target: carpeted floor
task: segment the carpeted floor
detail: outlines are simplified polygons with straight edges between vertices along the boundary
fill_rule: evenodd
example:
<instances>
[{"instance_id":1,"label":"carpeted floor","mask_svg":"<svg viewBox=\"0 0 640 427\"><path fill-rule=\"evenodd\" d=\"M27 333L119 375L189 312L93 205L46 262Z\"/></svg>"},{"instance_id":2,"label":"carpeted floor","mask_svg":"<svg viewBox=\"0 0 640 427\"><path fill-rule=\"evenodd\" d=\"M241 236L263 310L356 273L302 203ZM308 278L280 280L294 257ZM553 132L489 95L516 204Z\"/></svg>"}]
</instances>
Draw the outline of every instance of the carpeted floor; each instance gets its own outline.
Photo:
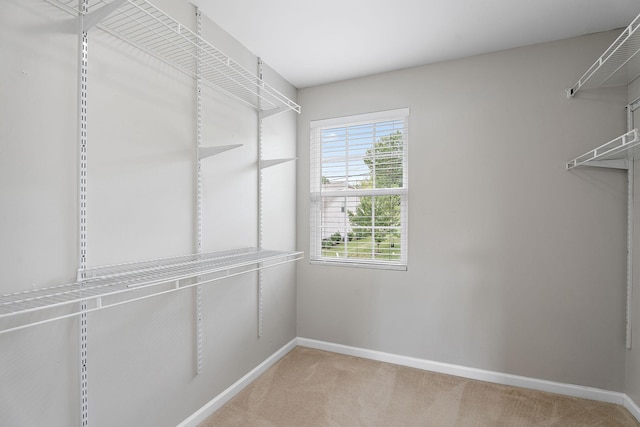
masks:
<instances>
[{"instance_id":1,"label":"carpeted floor","mask_svg":"<svg viewBox=\"0 0 640 427\"><path fill-rule=\"evenodd\" d=\"M503 426L507 427L544 426L640 426L633 416L622 406L483 382L301 347L297 347L219 410L202 423L201 427L224 426L288 426L294 427L333 426L347 427L364 426L386 427L401 426Z\"/></svg>"}]
</instances>

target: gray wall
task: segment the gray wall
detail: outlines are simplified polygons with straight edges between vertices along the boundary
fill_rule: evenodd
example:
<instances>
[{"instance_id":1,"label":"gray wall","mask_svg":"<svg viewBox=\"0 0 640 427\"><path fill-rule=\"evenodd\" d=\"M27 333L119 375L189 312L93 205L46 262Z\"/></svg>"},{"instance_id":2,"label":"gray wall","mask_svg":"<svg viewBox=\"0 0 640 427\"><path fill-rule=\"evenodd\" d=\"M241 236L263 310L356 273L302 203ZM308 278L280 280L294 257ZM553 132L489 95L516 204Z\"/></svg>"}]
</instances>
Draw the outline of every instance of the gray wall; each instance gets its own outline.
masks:
<instances>
[{"instance_id":1,"label":"gray wall","mask_svg":"<svg viewBox=\"0 0 640 427\"><path fill-rule=\"evenodd\" d=\"M297 97L304 110L298 121L298 248L309 249L309 121L318 119L404 107L411 109L409 132L409 260L407 272L355 269L299 263L298 270L298 336L513 374L620 391L624 389L626 193L625 172L599 169L566 172L565 162L625 132L625 89L590 90L569 101L564 93L618 35L616 31L494 53L300 90Z\"/></svg>"},{"instance_id":2,"label":"gray wall","mask_svg":"<svg viewBox=\"0 0 640 427\"><path fill-rule=\"evenodd\" d=\"M90 34L89 61L89 134L88 263L93 266L193 253L194 247L194 178L195 111L194 82L168 66L97 30ZM0 17L0 264L0 294L74 281L77 266L77 46L76 23L69 15L41 0L4 0ZM91 425L129 426L177 424L296 336L296 311L295 266L290 265L265 271L265 325L263 338L257 339L256 274L247 274L204 287L204 372L195 376L194 292L186 291L89 314L89 413ZM0 425L79 426L78 345L77 320L72 318L0 336ZM257 246L257 113L209 89L204 89L204 145L245 144L240 148L203 161L204 203L204 251ZM295 163L265 172L265 248L295 249ZM290 111L265 122L265 156L295 157L296 115ZM203 21L205 37L251 70L257 70L256 57L207 19ZM162 0L157 6L187 25L195 24L194 8L186 1ZM265 79L295 100L296 90L267 66Z\"/></svg>"},{"instance_id":3,"label":"gray wall","mask_svg":"<svg viewBox=\"0 0 640 427\"><path fill-rule=\"evenodd\" d=\"M640 289L638 285L640 282L640 223L638 218L640 217L640 163L636 161L634 169L634 217L632 223L634 244L632 249L633 257L633 279L634 285L632 301L632 349L628 351L626 362L626 393L638 404L640 404ZM629 102L635 101L640 95L640 81L635 81L629 87ZM636 128L640 126L640 110L634 111L633 124Z\"/></svg>"}]
</instances>

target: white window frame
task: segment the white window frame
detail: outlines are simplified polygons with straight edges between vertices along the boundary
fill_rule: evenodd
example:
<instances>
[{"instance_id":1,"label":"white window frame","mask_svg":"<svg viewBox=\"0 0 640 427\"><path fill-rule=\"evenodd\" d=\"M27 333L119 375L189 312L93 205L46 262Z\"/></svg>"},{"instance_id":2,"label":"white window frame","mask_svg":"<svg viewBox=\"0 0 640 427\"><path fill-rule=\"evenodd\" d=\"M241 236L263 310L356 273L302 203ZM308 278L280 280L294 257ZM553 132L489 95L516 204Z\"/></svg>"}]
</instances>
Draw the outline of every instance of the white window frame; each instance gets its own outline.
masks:
<instances>
[{"instance_id":1,"label":"white window frame","mask_svg":"<svg viewBox=\"0 0 640 427\"><path fill-rule=\"evenodd\" d=\"M335 118L311 121L310 126L310 197L310 263L317 264L398 270L407 270L408 250L408 178L409 108L397 109ZM344 129L349 127L377 123L381 123L402 120L404 124L403 131L403 154L402 159L403 181L402 188L368 189L361 189L351 188L334 191L323 189L322 146L322 132L331 129ZM323 202L326 198L334 196L347 197L378 196L384 195L401 195L401 211L400 244L401 252L399 260L342 258L323 256Z\"/></svg>"}]
</instances>

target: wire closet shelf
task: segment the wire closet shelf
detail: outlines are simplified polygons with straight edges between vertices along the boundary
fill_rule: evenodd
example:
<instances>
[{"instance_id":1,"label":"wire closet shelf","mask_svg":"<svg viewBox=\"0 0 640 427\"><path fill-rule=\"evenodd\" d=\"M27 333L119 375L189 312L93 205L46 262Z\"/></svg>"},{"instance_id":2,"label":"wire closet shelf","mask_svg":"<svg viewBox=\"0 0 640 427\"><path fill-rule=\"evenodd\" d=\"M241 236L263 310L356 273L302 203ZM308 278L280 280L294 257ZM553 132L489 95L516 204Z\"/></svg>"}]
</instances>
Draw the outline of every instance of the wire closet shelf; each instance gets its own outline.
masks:
<instances>
[{"instance_id":1,"label":"wire closet shelf","mask_svg":"<svg viewBox=\"0 0 640 427\"><path fill-rule=\"evenodd\" d=\"M574 97L581 89L590 89L602 87L606 85L626 85L636 79L640 74L640 33L638 29L640 26L640 15L638 15L609 47L581 77L574 85L567 90L567 97Z\"/></svg>"},{"instance_id":2,"label":"wire closet shelf","mask_svg":"<svg viewBox=\"0 0 640 427\"><path fill-rule=\"evenodd\" d=\"M582 76L578 80L574 85L566 90L568 98L573 98L580 90L593 89L608 86L617 86L628 85L640 76L640 22L640 15L638 15ZM638 130L634 129L566 163L566 169L570 170L580 166L592 166L624 169L628 169L628 160L636 158L640 155L639 149L640 141Z\"/></svg>"},{"instance_id":3,"label":"wire closet shelf","mask_svg":"<svg viewBox=\"0 0 640 427\"><path fill-rule=\"evenodd\" d=\"M102 267L91 268L78 272L78 282L8 294L0 296L0 334L86 313L201 285L242 274L303 259L303 252L291 252L249 248L190 255ZM86 308L81 309L80 301L87 301Z\"/></svg>"},{"instance_id":4,"label":"wire closet shelf","mask_svg":"<svg viewBox=\"0 0 640 427\"><path fill-rule=\"evenodd\" d=\"M242 66L218 49L146 0L89 0L89 14L82 14L79 10L77 0L45 0L48 2L76 16L82 16L87 23L98 20L97 27L172 66L184 73L195 78L200 78L202 82L257 110L276 111L292 110L300 113L300 106Z\"/></svg>"},{"instance_id":5,"label":"wire closet shelf","mask_svg":"<svg viewBox=\"0 0 640 427\"><path fill-rule=\"evenodd\" d=\"M639 133L637 129L633 130L610 141L568 162L566 166L567 170L580 166L600 166L627 169L626 161L631 158L634 158L638 156L637 150L640 143Z\"/></svg>"}]
</instances>

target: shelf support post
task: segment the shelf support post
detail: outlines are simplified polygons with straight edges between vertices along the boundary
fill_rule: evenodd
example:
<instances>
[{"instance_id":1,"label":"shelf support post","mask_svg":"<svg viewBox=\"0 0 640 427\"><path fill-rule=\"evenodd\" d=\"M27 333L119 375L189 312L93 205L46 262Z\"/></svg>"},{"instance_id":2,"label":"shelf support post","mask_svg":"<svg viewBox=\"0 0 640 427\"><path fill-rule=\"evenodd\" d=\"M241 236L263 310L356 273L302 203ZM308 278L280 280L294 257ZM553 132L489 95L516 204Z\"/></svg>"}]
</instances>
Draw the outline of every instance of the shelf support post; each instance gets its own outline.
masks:
<instances>
[{"instance_id":1,"label":"shelf support post","mask_svg":"<svg viewBox=\"0 0 640 427\"><path fill-rule=\"evenodd\" d=\"M634 191L635 169L635 162L632 156L629 160L627 173L628 185L628 189L627 201L628 205L627 218L627 290L626 323L626 349L632 349L632 337L633 287L633 271L634 223L634 208L635 202ZM640 107L640 99L636 99L627 106L627 126L629 131L635 128L634 117L634 111Z\"/></svg>"},{"instance_id":2,"label":"shelf support post","mask_svg":"<svg viewBox=\"0 0 640 427\"><path fill-rule=\"evenodd\" d=\"M629 159L629 167L627 171L628 185L628 197L627 201L628 205L627 238L627 296L626 319L626 346L629 351L632 347L632 310L633 300L632 296L633 292L633 235L634 229L633 225L634 221L634 159Z\"/></svg>"},{"instance_id":3,"label":"shelf support post","mask_svg":"<svg viewBox=\"0 0 640 427\"><path fill-rule=\"evenodd\" d=\"M84 272L87 267L87 108L88 88L87 84L88 68L88 31L85 26L84 19L89 7L89 0L78 0L79 20L79 62L78 83L79 87L78 118L78 141L79 155L78 208L79 232L78 236L79 250L79 259L78 264L79 275L84 279ZM80 303L79 334L79 363L81 427L89 426L88 407L88 332L87 301L83 299Z\"/></svg>"},{"instance_id":4,"label":"shelf support post","mask_svg":"<svg viewBox=\"0 0 640 427\"><path fill-rule=\"evenodd\" d=\"M195 10L197 39L196 54L195 92L196 102L196 147L195 151L196 173L196 254L202 254L202 184L201 161L199 154L202 146L202 78L200 72L202 64L200 43L202 32L202 22L200 9L197 6ZM203 327L202 290L201 286L196 286L196 317L195 321L196 325L195 337L196 341L196 375L201 374L202 370L203 336ZM199 281L199 277L196 277L195 281Z\"/></svg>"},{"instance_id":5,"label":"shelf support post","mask_svg":"<svg viewBox=\"0 0 640 427\"><path fill-rule=\"evenodd\" d=\"M263 153L263 115L260 113L262 105L261 87L263 80L263 64L262 60L259 56L257 60L258 70L258 136L258 143L258 171L258 178L258 250L262 249L263 245L263 189L262 168L261 168ZM262 270L263 264L259 263L257 288L258 306L258 338L262 338L263 330L263 272Z\"/></svg>"}]
</instances>

